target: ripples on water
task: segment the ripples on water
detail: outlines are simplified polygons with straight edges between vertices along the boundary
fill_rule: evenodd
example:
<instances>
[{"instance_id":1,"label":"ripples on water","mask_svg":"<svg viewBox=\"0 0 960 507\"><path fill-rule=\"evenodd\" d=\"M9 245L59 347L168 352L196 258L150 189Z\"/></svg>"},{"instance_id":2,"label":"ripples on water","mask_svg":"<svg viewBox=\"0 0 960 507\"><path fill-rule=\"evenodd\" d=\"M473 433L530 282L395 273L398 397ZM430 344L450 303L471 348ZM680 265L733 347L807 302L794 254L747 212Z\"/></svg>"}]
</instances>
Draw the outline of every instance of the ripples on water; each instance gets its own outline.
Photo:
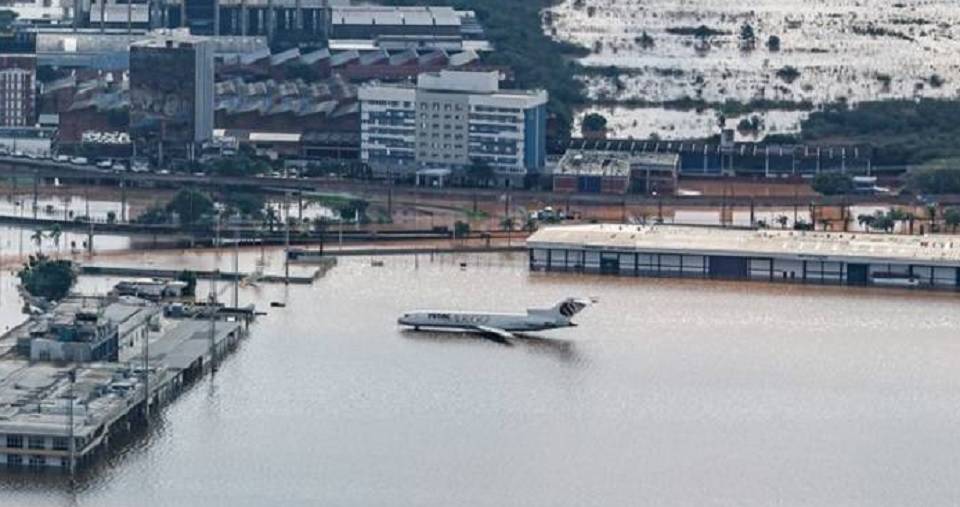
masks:
<instances>
[{"instance_id":1,"label":"ripples on water","mask_svg":"<svg viewBox=\"0 0 960 507\"><path fill-rule=\"evenodd\" d=\"M855 505L948 504L960 495L957 483L959 396L956 295L685 280L631 279L526 272L525 256L467 256L468 268L460 269L458 257L387 258L381 269L362 259L347 259L312 287L268 285L241 290L241 303L286 300L287 308L272 308L214 377L202 380L162 412L149 433L120 444L118 452L81 477L73 487L64 478L7 475L0 478L0 504L5 505L495 505L768 505L772 504ZM578 316L580 327L541 333L499 343L467 333L415 333L398 329L394 319L412 308L511 310L548 305L570 295L598 296L601 303ZM171 254L154 260L210 267L212 256ZM84 279L84 288L107 288L109 279ZM251 266L256 252L247 252L240 265ZM273 255L269 271L279 271L279 259Z\"/></svg>"}]
</instances>

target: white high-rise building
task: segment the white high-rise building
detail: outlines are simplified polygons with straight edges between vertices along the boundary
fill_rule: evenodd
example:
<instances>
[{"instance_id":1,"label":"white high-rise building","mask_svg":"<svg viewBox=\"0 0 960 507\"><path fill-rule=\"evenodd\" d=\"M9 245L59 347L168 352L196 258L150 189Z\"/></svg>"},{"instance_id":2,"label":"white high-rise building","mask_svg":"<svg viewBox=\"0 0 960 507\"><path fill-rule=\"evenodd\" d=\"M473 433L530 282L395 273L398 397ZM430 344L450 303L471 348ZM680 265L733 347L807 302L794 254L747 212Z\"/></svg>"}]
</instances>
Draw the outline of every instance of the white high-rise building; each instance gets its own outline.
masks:
<instances>
[{"instance_id":1,"label":"white high-rise building","mask_svg":"<svg viewBox=\"0 0 960 507\"><path fill-rule=\"evenodd\" d=\"M381 174L408 174L419 169L434 168L461 171L471 166L484 165L492 167L500 184L513 185L519 183L528 171L537 171L544 166L547 92L540 90L530 91L500 90L498 72L441 71L421 74L416 85L371 85L360 88L359 95L361 106L361 159Z\"/></svg>"}]
</instances>

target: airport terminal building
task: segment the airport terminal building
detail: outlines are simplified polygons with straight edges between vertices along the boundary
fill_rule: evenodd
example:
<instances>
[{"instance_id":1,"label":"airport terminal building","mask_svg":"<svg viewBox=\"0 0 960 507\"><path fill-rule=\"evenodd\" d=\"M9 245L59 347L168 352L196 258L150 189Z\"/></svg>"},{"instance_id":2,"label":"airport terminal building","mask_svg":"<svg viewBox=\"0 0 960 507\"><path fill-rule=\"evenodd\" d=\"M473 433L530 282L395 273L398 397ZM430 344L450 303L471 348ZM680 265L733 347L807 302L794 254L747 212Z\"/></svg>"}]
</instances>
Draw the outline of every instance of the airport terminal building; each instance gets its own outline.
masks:
<instances>
[{"instance_id":1,"label":"airport terminal building","mask_svg":"<svg viewBox=\"0 0 960 507\"><path fill-rule=\"evenodd\" d=\"M593 225L549 227L539 230L527 240L530 270L547 271L567 271L632 276L665 276L744 280L757 280L864 286L894 286L959 290L960 286L960 236L950 235L909 236L905 235L718 228L658 225Z\"/></svg>"}]
</instances>

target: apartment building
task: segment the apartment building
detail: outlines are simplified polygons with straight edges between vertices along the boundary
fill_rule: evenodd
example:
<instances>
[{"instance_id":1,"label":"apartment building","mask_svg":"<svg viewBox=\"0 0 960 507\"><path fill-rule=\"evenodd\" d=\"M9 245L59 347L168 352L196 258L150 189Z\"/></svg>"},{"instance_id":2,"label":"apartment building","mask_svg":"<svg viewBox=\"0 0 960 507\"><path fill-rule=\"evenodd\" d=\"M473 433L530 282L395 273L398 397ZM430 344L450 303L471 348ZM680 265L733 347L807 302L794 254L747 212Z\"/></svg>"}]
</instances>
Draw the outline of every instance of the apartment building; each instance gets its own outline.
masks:
<instances>
[{"instance_id":1,"label":"apartment building","mask_svg":"<svg viewBox=\"0 0 960 507\"><path fill-rule=\"evenodd\" d=\"M36 122L36 76L37 62L35 37L33 33L17 31L9 34L0 34L0 127L18 127L33 126Z\"/></svg>"},{"instance_id":2,"label":"apartment building","mask_svg":"<svg viewBox=\"0 0 960 507\"><path fill-rule=\"evenodd\" d=\"M441 71L419 75L416 85L370 85L362 87L359 92L361 108L361 158L379 175L408 176L421 169L448 169L455 178L465 174L468 168L480 165L493 169L497 185L518 186L529 171L538 171L544 166L547 92L540 90L500 90L498 72Z\"/></svg>"}]
</instances>

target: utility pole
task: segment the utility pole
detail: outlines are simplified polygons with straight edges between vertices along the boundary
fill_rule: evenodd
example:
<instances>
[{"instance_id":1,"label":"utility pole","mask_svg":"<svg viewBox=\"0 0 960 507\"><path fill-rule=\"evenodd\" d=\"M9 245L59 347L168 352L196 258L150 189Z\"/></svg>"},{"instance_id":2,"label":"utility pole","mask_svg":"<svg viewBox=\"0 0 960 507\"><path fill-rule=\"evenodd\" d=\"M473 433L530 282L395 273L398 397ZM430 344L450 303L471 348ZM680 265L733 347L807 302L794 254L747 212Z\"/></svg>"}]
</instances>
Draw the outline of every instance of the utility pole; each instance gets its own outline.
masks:
<instances>
[{"instance_id":1,"label":"utility pole","mask_svg":"<svg viewBox=\"0 0 960 507\"><path fill-rule=\"evenodd\" d=\"M121 188L121 222L126 223L127 221L127 208L126 189L125 178L121 178L120 184Z\"/></svg>"},{"instance_id":2,"label":"utility pole","mask_svg":"<svg viewBox=\"0 0 960 507\"><path fill-rule=\"evenodd\" d=\"M217 308L217 280L219 276L219 269L215 269L213 275L210 292L209 301L210 335L209 334L210 348L210 366L211 376L217 371L216 364L216 330Z\"/></svg>"},{"instance_id":3,"label":"utility pole","mask_svg":"<svg viewBox=\"0 0 960 507\"><path fill-rule=\"evenodd\" d=\"M34 171L33 176L33 217L35 221L38 217L38 195L39 175L37 171Z\"/></svg>"},{"instance_id":4,"label":"utility pole","mask_svg":"<svg viewBox=\"0 0 960 507\"><path fill-rule=\"evenodd\" d=\"M233 308L239 308L239 285L240 281L239 272L239 261L240 239L240 216L238 212L236 217L237 221L234 230L234 249L233 268L235 276L234 275L233 296Z\"/></svg>"},{"instance_id":5,"label":"utility pole","mask_svg":"<svg viewBox=\"0 0 960 507\"><path fill-rule=\"evenodd\" d=\"M68 435L69 465L69 472L72 477L75 472L75 458L76 450L74 420L74 388L76 373L76 368L70 370L69 374L69 397L68 401L69 405L68 410Z\"/></svg>"},{"instance_id":6,"label":"utility pole","mask_svg":"<svg viewBox=\"0 0 960 507\"><path fill-rule=\"evenodd\" d=\"M289 285L289 272L290 250L290 221L289 212L288 193L284 192L284 200L283 204L284 208L285 236L284 265L284 281L285 285Z\"/></svg>"},{"instance_id":7,"label":"utility pole","mask_svg":"<svg viewBox=\"0 0 960 507\"><path fill-rule=\"evenodd\" d=\"M145 335L143 338L142 349L142 353L143 359L142 364L144 387L144 404L145 424L149 426L150 414L150 402L149 369L149 337Z\"/></svg>"}]
</instances>

